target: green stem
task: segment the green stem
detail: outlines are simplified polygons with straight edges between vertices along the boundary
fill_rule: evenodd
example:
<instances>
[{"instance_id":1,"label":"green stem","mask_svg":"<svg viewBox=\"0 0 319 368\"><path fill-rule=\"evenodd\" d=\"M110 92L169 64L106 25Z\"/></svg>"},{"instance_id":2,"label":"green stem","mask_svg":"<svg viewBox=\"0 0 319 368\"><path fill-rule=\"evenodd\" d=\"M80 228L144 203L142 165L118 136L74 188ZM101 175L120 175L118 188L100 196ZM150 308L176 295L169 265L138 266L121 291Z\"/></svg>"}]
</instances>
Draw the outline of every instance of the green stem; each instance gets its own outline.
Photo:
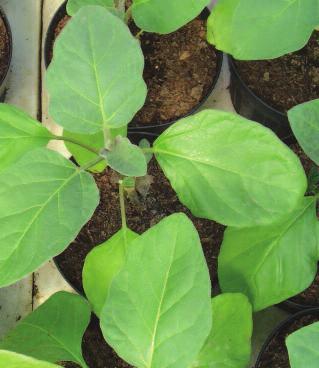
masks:
<instances>
[{"instance_id":1,"label":"green stem","mask_svg":"<svg viewBox=\"0 0 319 368\"><path fill-rule=\"evenodd\" d=\"M70 137L58 136L54 136L54 140L56 140L68 142L79 146L89 151L98 155L99 155L99 150L89 146L84 143L81 142L75 139Z\"/></svg>"},{"instance_id":2,"label":"green stem","mask_svg":"<svg viewBox=\"0 0 319 368\"><path fill-rule=\"evenodd\" d=\"M85 171L91 168L92 167L93 167L105 159L101 158L103 157L98 157L85 164L79 167L81 168L78 168L82 171Z\"/></svg>"},{"instance_id":3,"label":"green stem","mask_svg":"<svg viewBox=\"0 0 319 368\"><path fill-rule=\"evenodd\" d=\"M149 148L142 148L142 151L145 153L154 153L155 151L156 150L152 147L147 147Z\"/></svg>"},{"instance_id":4,"label":"green stem","mask_svg":"<svg viewBox=\"0 0 319 368\"><path fill-rule=\"evenodd\" d=\"M142 30L140 30L135 36L136 39L140 39L141 35L145 32Z\"/></svg>"},{"instance_id":5,"label":"green stem","mask_svg":"<svg viewBox=\"0 0 319 368\"><path fill-rule=\"evenodd\" d=\"M117 8L120 12L121 11L125 12L125 0L118 0L117 4Z\"/></svg>"},{"instance_id":6,"label":"green stem","mask_svg":"<svg viewBox=\"0 0 319 368\"><path fill-rule=\"evenodd\" d=\"M121 179L119 182L119 191L120 205L121 213L122 227L126 232L127 227L126 214L125 206L125 202L124 189L123 182Z\"/></svg>"}]
</instances>

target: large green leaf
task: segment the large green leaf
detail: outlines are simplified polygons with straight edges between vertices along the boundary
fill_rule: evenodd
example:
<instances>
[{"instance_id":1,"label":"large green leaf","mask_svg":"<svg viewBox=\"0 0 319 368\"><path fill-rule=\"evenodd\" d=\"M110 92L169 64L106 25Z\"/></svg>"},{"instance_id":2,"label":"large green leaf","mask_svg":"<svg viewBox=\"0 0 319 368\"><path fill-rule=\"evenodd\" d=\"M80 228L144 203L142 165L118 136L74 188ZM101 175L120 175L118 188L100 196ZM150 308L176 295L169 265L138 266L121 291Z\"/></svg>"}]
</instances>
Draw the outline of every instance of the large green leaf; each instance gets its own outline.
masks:
<instances>
[{"instance_id":1,"label":"large green leaf","mask_svg":"<svg viewBox=\"0 0 319 368\"><path fill-rule=\"evenodd\" d=\"M252 309L250 304L245 296L241 294L222 294L212 299L212 327L211 332L196 361L192 367L197 368L246 368L250 360L251 348L251 339L253 323L252 322Z\"/></svg>"},{"instance_id":2,"label":"large green leaf","mask_svg":"<svg viewBox=\"0 0 319 368\"><path fill-rule=\"evenodd\" d=\"M106 128L116 128L127 125L144 103L146 95L146 86L142 77L144 64L144 59L139 42L133 37L128 28L120 19L101 7L89 6L79 10L65 28L56 42L54 50L54 56L47 73L47 85L50 96L50 113L56 122L71 132L94 134Z\"/></svg>"},{"instance_id":3,"label":"large green leaf","mask_svg":"<svg viewBox=\"0 0 319 368\"><path fill-rule=\"evenodd\" d=\"M77 295L65 292L60 292L55 294L31 314L20 322L16 326L0 343L0 348L4 350L8 350L42 360L54 363L61 361L72 361L77 363L86 368L87 366L83 359L81 349L82 338L89 322L91 313L89 305L85 299Z\"/></svg>"},{"instance_id":4,"label":"large green leaf","mask_svg":"<svg viewBox=\"0 0 319 368\"><path fill-rule=\"evenodd\" d=\"M7 351L1 351L0 349L0 368L58 368L58 366L53 364L42 361L36 360L32 358L22 355Z\"/></svg>"},{"instance_id":5,"label":"large green leaf","mask_svg":"<svg viewBox=\"0 0 319 368\"><path fill-rule=\"evenodd\" d=\"M317 322L302 328L293 333L288 336L286 340L286 344L288 349L290 365L291 368L318 368L319 364L319 322Z\"/></svg>"},{"instance_id":6,"label":"large green leaf","mask_svg":"<svg viewBox=\"0 0 319 368\"><path fill-rule=\"evenodd\" d=\"M131 243L138 235L129 229L123 228L108 240L102 244L94 248L88 255L85 260L82 277L84 290L87 297L93 307L95 313L99 316L104 305L112 282L114 277L121 269L125 261L126 254L128 247Z\"/></svg>"},{"instance_id":7,"label":"large green leaf","mask_svg":"<svg viewBox=\"0 0 319 368\"><path fill-rule=\"evenodd\" d=\"M98 189L91 175L80 170L73 164L57 153L43 148L32 151L0 174L0 287L5 286L15 282L36 269L51 258L63 251L68 244L74 239L82 227L91 217L99 201Z\"/></svg>"},{"instance_id":8,"label":"large green leaf","mask_svg":"<svg viewBox=\"0 0 319 368\"><path fill-rule=\"evenodd\" d=\"M195 216L202 217L217 221L222 224L242 227L268 224L278 220L295 207L301 200L307 188L307 180L300 162L297 156L275 136L273 132L257 123L247 120L237 115L214 110L207 110L177 122L163 133L154 143L155 156L181 201L190 209Z\"/></svg>"},{"instance_id":9,"label":"large green leaf","mask_svg":"<svg viewBox=\"0 0 319 368\"><path fill-rule=\"evenodd\" d=\"M53 137L49 131L38 122L22 111L13 106L5 104L0 104L0 172L13 163L27 152L35 148L46 146Z\"/></svg>"},{"instance_id":10,"label":"large green leaf","mask_svg":"<svg viewBox=\"0 0 319 368\"><path fill-rule=\"evenodd\" d=\"M98 150L102 150L105 145L104 140L104 136L103 131L90 135L88 134L83 134L75 133L64 130L63 135L64 138L71 141L64 141L67 148L79 165L84 165L92 161L99 156L98 155L79 145L69 142L75 140L91 147ZM111 137L114 138L119 135L123 136L127 136L127 127L122 127L118 129L110 129ZM107 164L105 159L96 165L90 168L90 171L95 172L102 172L106 168Z\"/></svg>"},{"instance_id":11,"label":"large green leaf","mask_svg":"<svg viewBox=\"0 0 319 368\"><path fill-rule=\"evenodd\" d=\"M226 230L219 258L218 269L219 281L223 292L242 292L249 297L255 310L259 310L280 302L301 292L311 284L317 272L317 240L316 233L317 221L314 197L307 197L286 219L274 225L242 229L230 228Z\"/></svg>"},{"instance_id":12,"label":"large green leaf","mask_svg":"<svg viewBox=\"0 0 319 368\"><path fill-rule=\"evenodd\" d=\"M319 166L319 99L315 100L298 105L288 111L288 116L292 130L298 141L301 146L307 155Z\"/></svg>"},{"instance_id":13,"label":"large green leaf","mask_svg":"<svg viewBox=\"0 0 319 368\"><path fill-rule=\"evenodd\" d=\"M125 176L132 177L138 177L145 176L147 172L147 165L146 158L141 148L131 143L128 139L124 137L118 136L115 141L112 149L105 154L105 157L109 166L116 171L121 174Z\"/></svg>"},{"instance_id":14,"label":"large green leaf","mask_svg":"<svg viewBox=\"0 0 319 368\"><path fill-rule=\"evenodd\" d=\"M111 11L114 7L114 0L68 0L67 5L67 12L70 16L74 16L83 6L87 6L92 5L101 6Z\"/></svg>"},{"instance_id":15,"label":"large green leaf","mask_svg":"<svg viewBox=\"0 0 319 368\"><path fill-rule=\"evenodd\" d=\"M210 296L210 284L208 272L197 232L189 219L183 214L175 214L166 218L132 242L127 253L127 260L121 271L113 280L106 303L101 313L101 327L105 338L121 357L137 368L187 367L193 362L209 333L211 327Z\"/></svg>"},{"instance_id":16,"label":"large green leaf","mask_svg":"<svg viewBox=\"0 0 319 368\"><path fill-rule=\"evenodd\" d=\"M219 49L232 55L237 59L251 60L272 59L297 50L303 47L307 42L314 29L319 23L319 5L318 0L269 0L265 1L247 0L218 0L217 4L210 16L208 20L208 41L213 44Z\"/></svg>"},{"instance_id":17,"label":"large green leaf","mask_svg":"<svg viewBox=\"0 0 319 368\"><path fill-rule=\"evenodd\" d=\"M148 32L153 32L162 34L166 34L175 31L198 16L205 7L209 4L210 0L133 0L132 12L133 18L138 27Z\"/></svg>"}]
</instances>

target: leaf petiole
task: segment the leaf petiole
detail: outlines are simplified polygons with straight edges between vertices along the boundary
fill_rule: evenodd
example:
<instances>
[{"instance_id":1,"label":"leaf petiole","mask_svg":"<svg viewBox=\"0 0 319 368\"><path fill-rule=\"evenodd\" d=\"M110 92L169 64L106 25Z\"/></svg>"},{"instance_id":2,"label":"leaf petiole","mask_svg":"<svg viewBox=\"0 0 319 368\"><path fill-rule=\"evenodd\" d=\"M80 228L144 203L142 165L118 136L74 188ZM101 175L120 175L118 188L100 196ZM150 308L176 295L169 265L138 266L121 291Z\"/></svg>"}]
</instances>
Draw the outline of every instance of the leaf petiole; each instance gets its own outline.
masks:
<instances>
[{"instance_id":1,"label":"leaf petiole","mask_svg":"<svg viewBox=\"0 0 319 368\"><path fill-rule=\"evenodd\" d=\"M89 146L84 143L81 142L75 139L70 137L58 136L55 135L53 139L53 140L64 141L71 143L72 143L81 147L91 152L97 154L95 155L100 155L100 151L99 150Z\"/></svg>"},{"instance_id":2,"label":"leaf petiole","mask_svg":"<svg viewBox=\"0 0 319 368\"><path fill-rule=\"evenodd\" d=\"M79 167L80 172L81 171L85 171L91 168L92 167L93 167L105 159L101 157L98 157L85 164Z\"/></svg>"},{"instance_id":3,"label":"leaf petiole","mask_svg":"<svg viewBox=\"0 0 319 368\"><path fill-rule=\"evenodd\" d=\"M126 212L125 208L125 204L124 189L123 180L119 180L119 191L120 205L121 213L122 227L125 231L127 229Z\"/></svg>"}]
</instances>

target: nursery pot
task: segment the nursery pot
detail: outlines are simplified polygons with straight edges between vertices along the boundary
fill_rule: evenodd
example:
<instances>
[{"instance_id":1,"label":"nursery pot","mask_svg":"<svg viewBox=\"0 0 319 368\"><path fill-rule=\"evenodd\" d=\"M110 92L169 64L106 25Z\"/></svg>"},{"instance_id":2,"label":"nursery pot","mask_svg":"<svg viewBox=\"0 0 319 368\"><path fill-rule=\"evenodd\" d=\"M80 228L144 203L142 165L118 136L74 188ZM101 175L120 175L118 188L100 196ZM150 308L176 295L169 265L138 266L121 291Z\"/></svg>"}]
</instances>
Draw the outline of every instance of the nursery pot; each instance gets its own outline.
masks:
<instances>
[{"instance_id":1,"label":"nursery pot","mask_svg":"<svg viewBox=\"0 0 319 368\"><path fill-rule=\"evenodd\" d=\"M215 76L206 92L205 93L197 104L185 114L171 120L163 122L159 121L150 124L144 124L140 126L128 126L129 132L147 133L159 135L161 133L175 122L181 118L183 118L193 114L197 112L211 94L215 87L219 77L221 71L223 60L223 53L215 49L216 57L216 65ZM44 58L45 66L48 67L52 58L53 46L56 38L55 33L60 21L66 16L66 2L64 2L59 8L53 17L50 23L47 33L45 41L44 50ZM211 12L206 7L200 15L202 19L206 20Z\"/></svg>"},{"instance_id":2,"label":"nursery pot","mask_svg":"<svg viewBox=\"0 0 319 368\"><path fill-rule=\"evenodd\" d=\"M10 25L5 13L1 7L0 8L0 16L4 26L6 32L6 36L7 36L5 48L6 48L6 64L7 65L3 66L2 73L0 76L0 101L4 101L7 88L8 75L12 57L12 34Z\"/></svg>"},{"instance_id":3,"label":"nursery pot","mask_svg":"<svg viewBox=\"0 0 319 368\"><path fill-rule=\"evenodd\" d=\"M217 258L224 233L224 226L209 220L194 217L187 208L180 203L175 192L154 158L148 164L148 177L136 181L137 193L131 193L130 197L126 199L126 214L128 227L140 235L167 216L177 212L183 212L191 219L199 234L210 273L213 288L218 283L217 276ZM68 248L54 259L58 269L67 282L78 292L83 295L82 272L84 261L88 253L94 248L112 237L121 227L121 217L117 181L118 177L114 171L110 169L94 176L100 192L100 203L91 219L82 229L75 240ZM144 137L146 133L131 133L131 139L137 143Z\"/></svg>"},{"instance_id":4,"label":"nursery pot","mask_svg":"<svg viewBox=\"0 0 319 368\"><path fill-rule=\"evenodd\" d=\"M279 364L283 362L271 360L274 359L288 359L288 353L286 349L283 349L283 344L285 344L285 340L286 336L301 328L314 322L319 321L319 308L314 308L299 312L291 316L287 319L280 323L269 336L265 342L258 356L255 366L255 368L269 368L275 366L272 364L277 363ZM278 354L276 354L276 347L278 347ZM276 365L276 367L283 366L282 365Z\"/></svg>"},{"instance_id":5,"label":"nursery pot","mask_svg":"<svg viewBox=\"0 0 319 368\"><path fill-rule=\"evenodd\" d=\"M241 77L237 67L232 56L228 55L231 78L230 79L230 91L232 102L237 113L251 120L256 121L273 130L278 136L282 140L287 144L291 144L295 142L295 139L293 134L286 114L270 106L256 95L247 85Z\"/></svg>"},{"instance_id":6,"label":"nursery pot","mask_svg":"<svg viewBox=\"0 0 319 368\"><path fill-rule=\"evenodd\" d=\"M285 301L277 305L277 306L286 311L291 313L295 313L312 309L319 308L319 306L318 305L306 304L302 304L289 299Z\"/></svg>"}]
</instances>

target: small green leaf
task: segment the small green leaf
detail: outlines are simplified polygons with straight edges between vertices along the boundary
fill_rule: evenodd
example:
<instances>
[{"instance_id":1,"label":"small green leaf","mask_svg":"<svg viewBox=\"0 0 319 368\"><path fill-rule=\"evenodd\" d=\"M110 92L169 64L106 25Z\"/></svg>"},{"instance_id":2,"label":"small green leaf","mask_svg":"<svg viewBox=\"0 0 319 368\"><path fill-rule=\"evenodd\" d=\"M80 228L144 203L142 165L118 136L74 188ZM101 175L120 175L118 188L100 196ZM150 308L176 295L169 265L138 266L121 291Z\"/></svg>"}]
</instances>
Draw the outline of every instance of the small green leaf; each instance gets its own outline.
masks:
<instances>
[{"instance_id":1,"label":"small green leaf","mask_svg":"<svg viewBox=\"0 0 319 368\"><path fill-rule=\"evenodd\" d=\"M316 208L316 201L314 197L306 197L286 219L274 225L241 229L229 228L225 232L218 263L218 278L223 292L241 292L247 295L250 299L255 311L260 310L283 301L305 290L312 282L317 272L318 246L316 232L317 223Z\"/></svg>"},{"instance_id":2,"label":"small green leaf","mask_svg":"<svg viewBox=\"0 0 319 368\"><path fill-rule=\"evenodd\" d=\"M134 21L140 29L150 32L165 34L175 31L198 16L205 7L209 4L210 0L133 0L132 13Z\"/></svg>"},{"instance_id":3,"label":"small green leaf","mask_svg":"<svg viewBox=\"0 0 319 368\"><path fill-rule=\"evenodd\" d=\"M269 0L265 1L247 0L218 0L218 1L208 20L208 41L216 46L218 49L233 55L236 59L251 60L272 59L300 49L306 44L314 29L319 24L319 15L318 0Z\"/></svg>"},{"instance_id":4,"label":"small green leaf","mask_svg":"<svg viewBox=\"0 0 319 368\"><path fill-rule=\"evenodd\" d=\"M106 340L124 360L135 367L144 368L175 367L189 367L196 357L208 336L211 327L210 298L210 281L207 267L198 235L191 221L183 214L175 214L166 218L133 241L129 248L125 265L114 279L110 289L109 294L101 315L101 327Z\"/></svg>"},{"instance_id":5,"label":"small green leaf","mask_svg":"<svg viewBox=\"0 0 319 368\"><path fill-rule=\"evenodd\" d=\"M60 292L55 294L26 318L19 322L15 328L0 342L0 348L4 350L8 350L42 360L54 363L61 361L72 361L77 363L86 368L87 366L82 356L81 348L82 338L89 322L91 313L89 305L85 299L77 295L65 292Z\"/></svg>"},{"instance_id":6,"label":"small green leaf","mask_svg":"<svg viewBox=\"0 0 319 368\"><path fill-rule=\"evenodd\" d=\"M188 207L195 216L210 219L226 225L244 227L269 224L279 220L293 209L301 200L307 188L307 179L299 159L287 146L282 143L272 131L259 124L230 113L214 110L206 110L176 123L164 132L155 142L153 148L156 158L182 203Z\"/></svg>"},{"instance_id":7,"label":"small green leaf","mask_svg":"<svg viewBox=\"0 0 319 368\"><path fill-rule=\"evenodd\" d=\"M123 21L106 10L98 6L88 6L79 10L69 22L55 43L54 56L47 73L47 85L50 96L49 113L57 123L69 131L85 134L92 134L97 133L107 128L118 128L127 125L139 109L143 106L147 91L143 77L144 59L139 41L134 38Z\"/></svg>"},{"instance_id":8,"label":"small green leaf","mask_svg":"<svg viewBox=\"0 0 319 368\"><path fill-rule=\"evenodd\" d=\"M124 189L126 190L133 189L135 188L136 180L134 177L125 177L122 181Z\"/></svg>"},{"instance_id":9,"label":"small green leaf","mask_svg":"<svg viewBox=\"0 0 319 368\"><path fill-rule=\"evenodd\" d=\"M59 368L59 366L49 363L42 361L36 360L32 358L22 355L7 351L1 351L0 349L0 367L3 368Z\"/></svg>"},{"instance_id":10,"label":"small green leaf","mask_svg":"<svg viewBox=\"0 0 319 368\"><path fill-rule=\"evenodd\" d=\"M222 294L212 299L212 327L211 332L196 361L192 367L195 368L247 368L249 363L251 352L251 340L253 323L252 322L252 309L250 304L245 296L241 294Z\"/></svg>"},{"instance_id":11,"label":"small green leaf","mask_svg":"<svg viewBox=\"0 0 319 368\"><path fill-rule=\"evenodd\" d=\"M78 169L76 166L56 152L43 148L31 151L15 164L8 168L0 174L0 287L14 283L39 267L45 262L63 251L74 239L85 223L89 220L98 204L99 196L97 187L91 175Z\"/></svg>"},{"instance_id":12,"label":"small green leaf","mask_svg":"<svg viewBox=\"0 0 319 368\"><path fill-rule=\"evenodd\" d=\"M104 147L104 135L102 131L99 132L92 135L75 133L64 130L63 135L66 139L75 139L78 141L98 150L102 150ZM82 166L94 160L98 156L90 151L76 144L70 143L72 142L65 141L65 145L77 162L78 164ZM127 127L122 127L118 129L110 129L111 137L115 137L119 135L123 136L127 136ZM104 160L89 169L89 171L94 172L102 172L107 166L106 160Z\"/></svg>"},{"instance_id":13,"label":"small green leaf","mask_svg":"<svg viewBox=\"0 0 319 368\"><path fill-rule=\"evenodd\" d=\"M137 177L146 175L147 171L147 165L145 156L142 150L138 146L134 145L126 138L120 136L116 138L115 143L111 150L106 153L105 156L110 167L119 173L125 176L130 176Z\"/></svg>"},{"instance_id":14,"label":"small green leaf","mask_svg":"<svg viewBox=\"0 0 319 368\"><path fill-rule=\"evenodd\" d=\"M53 137L51 133L41 124L19 109L13 106L1 103L0 106L0 172L23 156L27 152L35 148L46 146Z\"/></svg>"},{"instance_id":15,"label":"small green leaf","mask_svg":"<svg viewBox=\"0 0 319 368\"><path fill-rule=\"evenodd\" d=\"M82 7L87 6L95 5L96 6L101 6L107 9L108 10L114 9L114 0L68 0L67 5L67 12L70 16L74 16L76 12L78 12Z\"/></svg>"},{"instance_id":16,"label":"small green leaf","mask_svg":"<svg viewBox=\"0 0 319 368\"><path fill-rule=\"evenodd\" d=\"M128 229L121 229L107 241L93 249L88 255L85 260L82 277L83 281L83 285L86 296L90 302L96 315L99 316L104 305L112 282L115 275L120 271L125 261L126 252L131 243L139 235Z\"/></svg>"},{"instance_id":17,"label":"small green leaf","mask_svg":"<svg viewBox=\"0 0 319 368\"><path fill-rule=\"evenodd\" d=\"M150 143L147 139L143 138L139 143L139 147L142 149L149 149L151 148L151 144ZM150 162L153 156L153 153L151 152L145 152L143 151L146 158L147 164Z\"/></svg>"},{"instance_id":18,"label":"small green leaf","mask_svg":"<svg viewBox=\"0 0 319 368\"><path fill-rule=\"evenodd\" d=\"M298 105L288 111L288 116L292 130L300 145L308 156L319 166L319 99L315 100Z\"/></svg>"},{"instance_id":19,"label":"small green leaf","mask_svg":"<svg viewBox=\"0 0 319 368\"><path fill-rule=\"evenodd\" d=\"M318 368L319 364L319 322L317 322L302 328L293 333L288 336L286 340L286 344L288 349L290 365L291 368Z\"/></svg>"}]
</instances>

